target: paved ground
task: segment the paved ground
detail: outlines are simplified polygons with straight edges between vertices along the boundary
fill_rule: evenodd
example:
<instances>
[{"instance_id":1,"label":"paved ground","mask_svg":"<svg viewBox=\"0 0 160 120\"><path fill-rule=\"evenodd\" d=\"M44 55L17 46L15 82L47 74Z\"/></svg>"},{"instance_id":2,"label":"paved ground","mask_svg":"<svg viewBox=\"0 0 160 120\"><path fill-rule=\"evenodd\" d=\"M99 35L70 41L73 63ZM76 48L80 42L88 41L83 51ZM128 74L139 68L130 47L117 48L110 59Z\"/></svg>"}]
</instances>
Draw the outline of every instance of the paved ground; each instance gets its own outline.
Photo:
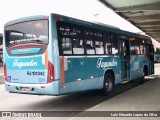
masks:
<instances>
[{"instance_id":1,"label":"paved ground","mask_svg":"<svg viewBox=\"0 0 160 120\"><path fill-rule=\"evenodd\" d=\"M0 84L4 83L3 78L3 68L4 67L0 66Z\"/></svg>"},{"instance_id":2,"label":"paved ground","mask_svg":"<svg viewBox=\"0 0 160 120\"><path fill-rule=\"evenodd\" d=\"M108 117L104 118L104 117L99 118L81 117L76 117L76 116L85 114L82 111L160 111L160 64L155 64L156 68L155 69L155 75L146 78L145 83L141 84L137 83L129 83L121 85L116 86L115 91L114 89L113 93L108 96L102 96L96 91L92 91L81 93L67 95L59 96L45 96L31 95L21 94L9 93L5 90L3 85L0 85L0 111L58 111L56 110L62 111L81 111L79 112L75 113L77 114L69 113L68 112L68 116L75 116L75 117L69 117L65 118L59 117L53 118L56 119L65 119L63 120L69 119L73 120L78 119L82 120L87 119L105 119L114 120L112 119L121 120L137 120L137 116L135 117L125 117L121 118L117 117ZM145 117L145 120L151 120L149 119L155 120L160 118L154 117ZM140 117L138 120L141 119L139 120L144 120L144 117ZM47 120L54 119L52 118L47 118Z\"/></svg>"},{"instance_id":3,"label":"paved ground","mask_svg":"<svg viewBox=\"0 0 160 120\"><path fill-rule=\"evenodd\" d=\"M3 75L3 68L4 67L0 66L0 75Z\"/></svg>"}]
</instances>

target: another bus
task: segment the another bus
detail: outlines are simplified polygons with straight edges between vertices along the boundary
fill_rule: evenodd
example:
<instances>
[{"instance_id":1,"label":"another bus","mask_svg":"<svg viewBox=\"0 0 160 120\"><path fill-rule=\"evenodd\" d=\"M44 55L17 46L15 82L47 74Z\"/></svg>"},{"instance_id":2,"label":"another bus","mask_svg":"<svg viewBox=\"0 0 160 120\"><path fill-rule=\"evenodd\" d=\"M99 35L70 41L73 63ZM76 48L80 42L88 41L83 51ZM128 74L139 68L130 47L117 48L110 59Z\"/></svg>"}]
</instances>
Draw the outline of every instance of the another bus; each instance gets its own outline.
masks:
<instances>
[{"instance_id":1,"label":"another bus","mask_svg":"<svg viewBox=\"0 0 160 120\"><path fill-rule=\"evenodd\" d=\"M125 83L129 81L139 79L143 80L145 76L154 74L154 50L151 39L149 37L125 31L116 28L84 21L69 17L56 14L50 14L46 16L35 16L18 19L9 22L5 25L4 32L4 39L3 43L4 51L4 77L6 90L10 92L34 94L51 95L58 95L76 92L80 91L101 89L104 94L106 95L111 92L116 84Z\"/></svg>"},{"instance_id":2,"label":"another bus","mask_svg":"<svg viewBox=\"0 0 160 120\"><path fill-rule=\"evenodd\" d=\"M155 62L160 62L160 48L155 48L154 61Z\"/></svg>"},{"instance_id":3,"label":"another bus","mask_svg":"<svg viewBox=\"0 0 160 120\"><path fill-rule=\"evenodd\" d=\"M2 43L3 39L3 35L4 34L0 33L0 66L3 66L3 48Z\"/></svg>"}]
</instances>

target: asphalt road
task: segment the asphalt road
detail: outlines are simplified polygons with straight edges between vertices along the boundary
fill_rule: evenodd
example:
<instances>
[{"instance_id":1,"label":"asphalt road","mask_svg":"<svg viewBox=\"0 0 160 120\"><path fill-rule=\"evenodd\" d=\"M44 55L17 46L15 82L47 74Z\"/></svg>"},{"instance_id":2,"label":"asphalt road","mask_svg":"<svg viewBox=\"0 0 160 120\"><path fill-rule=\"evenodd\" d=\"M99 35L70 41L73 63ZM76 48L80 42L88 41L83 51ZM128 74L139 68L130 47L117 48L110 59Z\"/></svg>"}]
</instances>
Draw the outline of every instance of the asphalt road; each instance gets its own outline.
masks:
<instances>
[{"instance_id":1,"label":"asphalt road","mask_svg":"<svg viewBox=\"0 0 160 120\"><path fill-rule=\"evenodd\" d=\"M60 96L46 96L32 95L22 94L12 93L8 93L5 89L3 84L0 85L0 89L1 93L0 98L0 111L15 111L13 110L22 111L58 111L56 110L65 111L84 111L106 100L111 99L122 93L141 85L143 84L135 83L129 83L127 84L119 85L114 89L113 93L108 96L105 96L101 95L99 91L90 91L79 93L72 94ZM148 82L149 80L145 81Z\"/></svg>"},{"instance_id":2,"label":"asphalt road","mask_svg":"<svg viewBox=\"0 0 160 120\"><path fill-rule=\"evenodd\" d=\"M119 102L123 101L127 98L127 94L123 96L124 93L130 94L129 95L135 92L144 92L145 95L145 89L147 88L141 89L140 90L142 91L137 91L137 88L142 88L150 82L151 83L153 79L158 80L160 75L160 64L155 64L155 73L152 77L148 77L143 84L138 83L140 82L135 82L119 85L116 86L112 94L111 94L107 96L103 96L98 92L100 91L90 91L79 93L72 94L59 96L48 96L30 95L24 94L8 93L5 89L3 84L0 85L0 111L81 111L76 114L78 114L82 111L91 110L91 109L96 110L96 106L100 106L103 103L117 99L118 99L118 96L122 95L122 98L117 102ZM109 110L116 110L116 108L120 108L122 106L117 103L116 105L117 105L115 108L114 102L109 105ZM125 105L125 103L123 104L126 108L128 107L129 108L127 101ZM98 110L101 110L101 108L99 107ZM141 99L143 102L143 97ZM103 108L102 111L105 108L101 107ZM135 99L137 98L132 98ZM137 103L140 104L142 103ZM146 109L147 111L147 106ZM73 113L68 113L71 114Z\"/></svg>"}]
</instances>

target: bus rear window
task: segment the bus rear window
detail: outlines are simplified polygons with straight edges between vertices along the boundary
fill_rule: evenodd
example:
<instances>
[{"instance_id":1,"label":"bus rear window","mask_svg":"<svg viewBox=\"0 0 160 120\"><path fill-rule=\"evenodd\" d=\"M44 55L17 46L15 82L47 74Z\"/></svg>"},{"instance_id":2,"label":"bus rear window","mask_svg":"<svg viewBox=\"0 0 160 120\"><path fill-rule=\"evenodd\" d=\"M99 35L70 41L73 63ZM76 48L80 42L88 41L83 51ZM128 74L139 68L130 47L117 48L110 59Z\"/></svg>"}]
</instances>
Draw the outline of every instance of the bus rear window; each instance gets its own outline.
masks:
<instances>
[{"instance_id":1,"label":"bus rear window","mask_svg":"<svg viewBox=\"0 0 160 120\"><path fill-rule=\"evenodd\" d=\"M19 44L31 43L48 44L48 20L37 20L35 21L31 21L19 23L9 26L5 28L6 45L6 47L7 47Z\"/></svg>"}]
</instances>

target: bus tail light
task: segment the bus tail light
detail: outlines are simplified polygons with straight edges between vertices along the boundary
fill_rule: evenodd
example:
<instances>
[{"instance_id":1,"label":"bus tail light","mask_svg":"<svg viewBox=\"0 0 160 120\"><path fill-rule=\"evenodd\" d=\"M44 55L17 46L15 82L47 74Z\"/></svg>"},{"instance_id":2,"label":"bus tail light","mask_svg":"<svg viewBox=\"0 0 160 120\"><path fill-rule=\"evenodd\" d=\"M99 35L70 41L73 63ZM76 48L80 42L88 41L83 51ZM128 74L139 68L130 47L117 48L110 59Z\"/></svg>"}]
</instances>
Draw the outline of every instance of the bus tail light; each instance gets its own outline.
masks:
<instances>
[{"instance_id":1,"label":"bus tail light","mask_svg":"<svg viewBox=\"0 0 160 120\"><path fill-rule=\"evenodd\" d=\"M6 63L4 63L4 79L7 83L8 79L7 74Z\"/></svg>"},{"instance_id":2,"label":"bus tail light","mask_svg":"<svg viewBox=\"0 0 160 120\"><path fill-rule=\"evenodd\" d=\"M47 83L53 82L54 78L54 66L49 60L48 63L48 72Z\"/></svg>"}]
</instances>

